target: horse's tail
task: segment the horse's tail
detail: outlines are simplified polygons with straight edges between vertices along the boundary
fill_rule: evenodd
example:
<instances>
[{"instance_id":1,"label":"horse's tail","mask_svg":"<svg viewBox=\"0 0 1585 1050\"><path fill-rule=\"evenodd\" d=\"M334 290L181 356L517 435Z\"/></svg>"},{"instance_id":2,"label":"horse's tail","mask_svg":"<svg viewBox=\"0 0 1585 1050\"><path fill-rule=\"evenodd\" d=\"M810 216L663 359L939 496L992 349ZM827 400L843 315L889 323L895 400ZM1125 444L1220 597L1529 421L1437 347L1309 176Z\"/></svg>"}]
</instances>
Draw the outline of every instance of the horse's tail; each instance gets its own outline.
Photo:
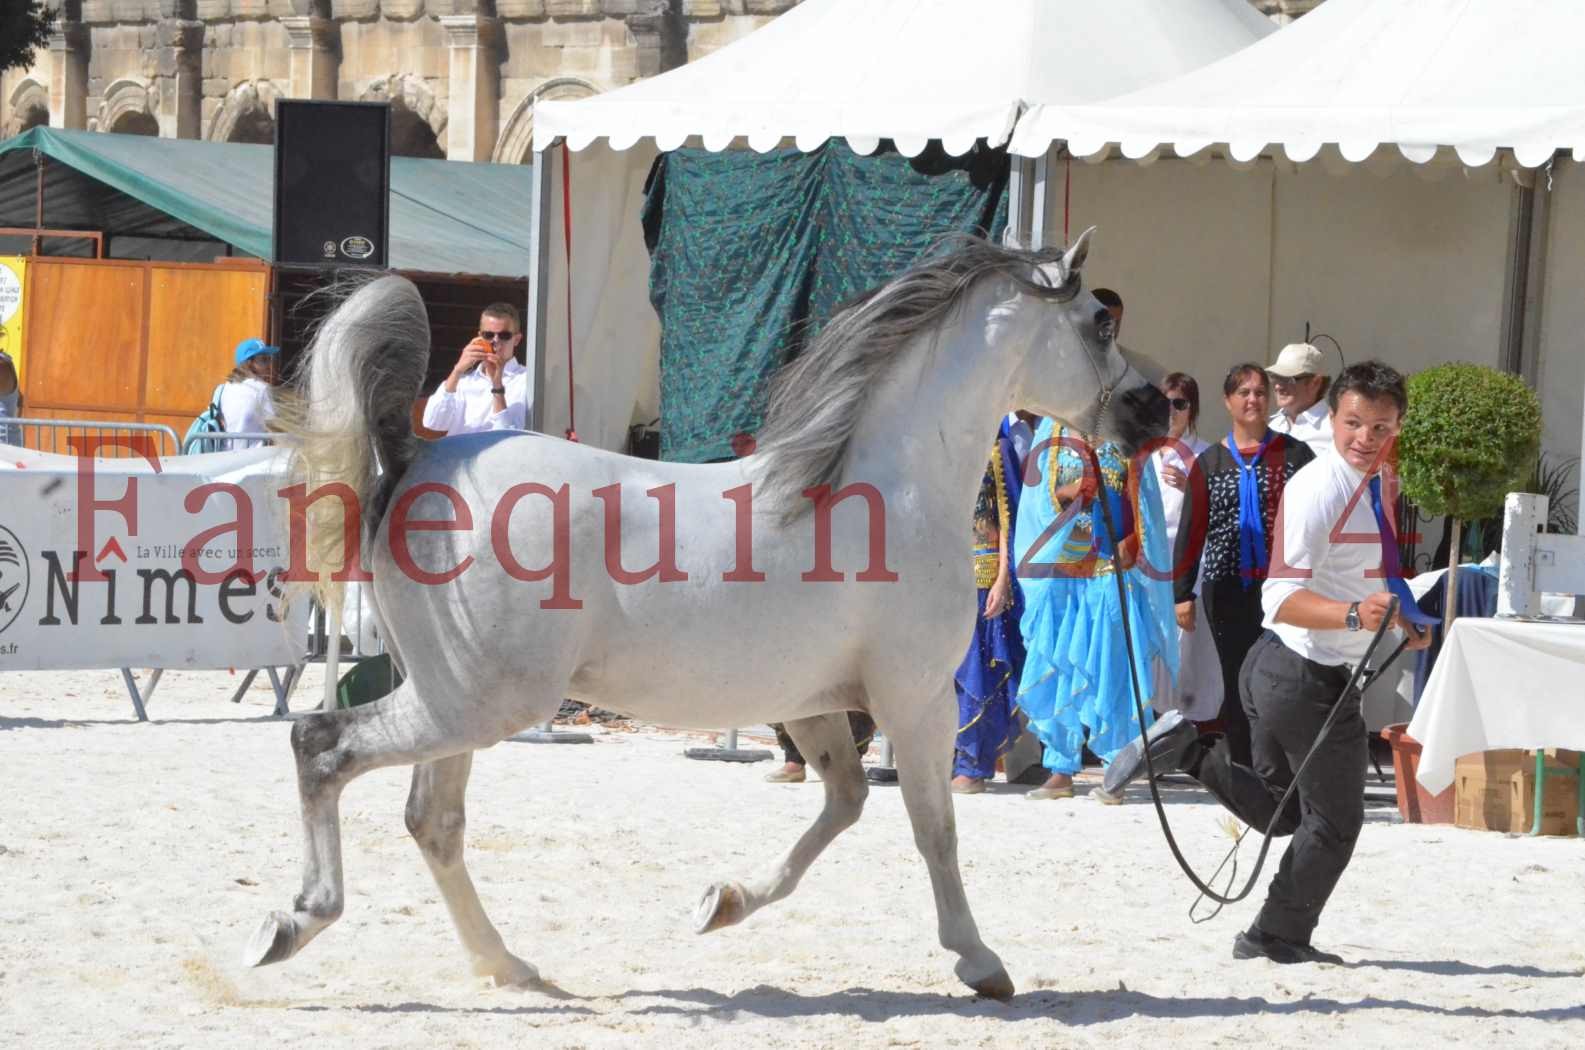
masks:
<instances>
[{"instance_id":1,"label":"horse's tail","mask_svg":"<svg viewBox=\"0 0 1585 1050\"><path fill-rule=\"evenodd\" d=\"M415 457L421 441L413 432L411 412L428 367L430 334L427 310L414 284L398 276L380 276L356 289L321 323L294 376L295 395L280 399L276 427L286 435L292 452L288 470L291 483L306 485L308 495L324 494L308 504L306 526L310 571L317 576L322 568L337 570L345 564L345 540L373 537L390 494ZM321 581L313 587L328 608L341 601L340 585Z\"/></svg>"}]
</instances>

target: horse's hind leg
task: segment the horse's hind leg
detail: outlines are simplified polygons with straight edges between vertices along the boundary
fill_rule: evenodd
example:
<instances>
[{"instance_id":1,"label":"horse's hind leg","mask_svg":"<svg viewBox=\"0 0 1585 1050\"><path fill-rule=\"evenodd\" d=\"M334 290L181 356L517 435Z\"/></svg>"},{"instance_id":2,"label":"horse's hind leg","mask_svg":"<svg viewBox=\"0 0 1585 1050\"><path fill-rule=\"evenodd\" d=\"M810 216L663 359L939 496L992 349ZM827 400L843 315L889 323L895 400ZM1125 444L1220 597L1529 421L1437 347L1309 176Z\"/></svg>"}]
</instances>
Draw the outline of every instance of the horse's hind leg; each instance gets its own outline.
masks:
<instances>
[{"instance_id":1,"label":"horse's hind leg","mask_svg":"<svg viewBox=\"0 0 1585 1050\"><path fill-rule=\"evenodd\" d=\"M492 977L497 985L520 985L538 982L537 969L511 954L486 915L464 863L465 792L471 768L471 752L416 766L405 815L407 828L416 841L432 873L476 974Z\"/></svg>"},{"instance_id":2,"label":"horse's hind leg","mask_svg":"<svg viewBox=\"0 0 1585 1050\"><path fill-rule=\"evenodd\" d=\"M790 894L813 861L836 836L858 820L868 791L845 712L791 721L785 726L801 751L819 771L824 787L824 804L820 814L786 855L756 879L745 882L723 882L712 885L705 893L695 911L696 932L705 933L740 922L751 913Z\"/></svg>"},{"instance_id":3,"label":"horse's hind leg","mask_svg":"<svg viewBox=\"0 0 1585 1050\"><path fill-rule=\"evenodd\" d=\"M999 999L1009 999L1015 989L999 957L982 942L965 894L958 865L955 820L949 784L957 708L947 693L926 692L922 695L907 696L896 694L878 696L874 712L881 729L892 742L900 785L918 849L927 865L936 903L940 944L961 956L955 967L956 975L979 994Z\"/></svg>"},{"instance_id":4,"label":"horse's hind leg","mask_svg":"<svg viewBox=\"0 0 1585 1050\"><path fill-rule=\"evenodd\" d=\"M302 890L290 912L273 912L262 923L245 948L244 965L257 966L283 961L302 949L314 937L341 916L344 903L338 799L348 782L373 768L432 761L497 742L465 727L441 723L419 700L410 682L404 682L392 695L374 704L304 716L292 724L291 739L297 770L306 851Z\"/></svg>"}]
</instances>

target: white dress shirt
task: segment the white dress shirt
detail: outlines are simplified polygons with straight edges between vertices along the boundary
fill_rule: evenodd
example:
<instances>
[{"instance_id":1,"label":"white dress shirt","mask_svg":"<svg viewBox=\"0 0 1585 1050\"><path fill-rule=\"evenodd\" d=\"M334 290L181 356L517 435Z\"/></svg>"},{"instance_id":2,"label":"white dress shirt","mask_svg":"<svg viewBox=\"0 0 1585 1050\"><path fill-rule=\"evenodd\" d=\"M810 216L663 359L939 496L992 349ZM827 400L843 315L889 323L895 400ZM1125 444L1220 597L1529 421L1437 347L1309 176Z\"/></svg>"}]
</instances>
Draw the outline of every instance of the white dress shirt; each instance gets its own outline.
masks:
<instances>
[{"instance_id":1,"label":"white dress shirt","mask_svg":"<svg viewBox=\"0 0 1585 1050\"><path fill-rule=\"evenodd\" d=\"M1367 649L1372 635L1368 630L1314 630L1277 622L1276 613L1294 593L1305 588L1323 597L1344 602L1360 601L1388 588L1381 574L1382 550L1365 474L1348 463L1333 447L1296 472L1288 481L1281 497L1268 577L1262 588L1263 626L1273 631L1289 649L1306 658L1330 666L1358 664Z\"/></svg>"},{"instance_id":2,"label":"white dress shirt","mask_svg":"<svg viewBox=\"0 0 1585 1050\"><path fill-rule=\"evenodd\" d=\"M429 429L445 432L448 436L499 430L526 430L528 406L526 395L528 372L523 365L514 359L508 361L502 371L502 384L505 389L506 410L498 413L494 410L491 392L492 383L482 369L477 369L459 378L455 393L446 391L444 381L426 403L422 423Z\"/></svg>"},{"instance_id":3,"label":"white dress shirt","mask_svg":"<svg viewBox=\"0 0 1585 1050\"><path fill-rule=\"evenodd\" d=\"M256 377L249 377L240 381L223 383L220 389L219 404L226 433L261 433L266 431L266 423L274 414L272 391L268 384ZM260 439L244 439L226 442L216 441L198 445L199 451L228 451L255 447L265 443Z\"/></svg>"},{"instance_id":4,"label":"white dress shirt","mask_svg":"<svg viewBox=\"0 0 1585 1050\"><path fill-rule=\"evenodd\" d=\"M1328 402L1324 398L1292 419L1280 410L1269 418L1268 425L1274 431L1288 435L1309 445L1318 457L1333 446L1333 431Z\"/></svg>"}]
</instances>

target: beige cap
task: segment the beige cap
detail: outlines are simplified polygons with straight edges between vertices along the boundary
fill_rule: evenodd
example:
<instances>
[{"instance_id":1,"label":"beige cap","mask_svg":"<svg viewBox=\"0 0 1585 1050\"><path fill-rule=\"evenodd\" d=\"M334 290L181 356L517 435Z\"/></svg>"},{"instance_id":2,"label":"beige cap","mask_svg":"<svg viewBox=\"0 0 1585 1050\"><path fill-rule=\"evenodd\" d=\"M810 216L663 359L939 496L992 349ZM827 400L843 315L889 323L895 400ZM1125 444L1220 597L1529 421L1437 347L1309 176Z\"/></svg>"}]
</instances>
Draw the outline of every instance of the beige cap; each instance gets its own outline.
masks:
<instances>
[{"instance_id":1,"label":"beige cap","mask_svg":"<svg viewBox=\"0 0 1585 1050\"><path fill-rule=\"evenodd\" d=\"M1306 343L1294 343L1284 347L1273 364L1267 366L1266 370L1269 374L1290 378L1302 375L1324 375L1326 366L1324 353L1314 345Z\"/></svg>"}]
</instances>

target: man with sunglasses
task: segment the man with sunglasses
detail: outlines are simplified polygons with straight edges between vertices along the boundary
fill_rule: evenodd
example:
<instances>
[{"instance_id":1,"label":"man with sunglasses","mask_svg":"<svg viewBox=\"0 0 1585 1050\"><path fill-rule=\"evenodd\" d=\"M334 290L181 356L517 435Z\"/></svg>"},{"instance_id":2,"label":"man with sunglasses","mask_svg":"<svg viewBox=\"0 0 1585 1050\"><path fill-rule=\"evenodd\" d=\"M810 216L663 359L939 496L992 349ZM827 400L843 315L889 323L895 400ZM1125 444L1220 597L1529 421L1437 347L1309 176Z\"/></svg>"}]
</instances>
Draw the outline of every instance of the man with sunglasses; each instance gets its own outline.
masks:
<instances>
[{"instance_id":1,"label":"man with sunglasses","mask_svg":"<svg viewBox=\"0 0 1585 1050\"><path fill-rule=\"evenodd\" d=\"M521 337L518 311L511 304L498 302L485 307L480 318L478 335L463 349L453 370L426 403L422 423L428 429L444 432L447 436L498 430L526 430L528 407L526 394L527 370L513 356Z\"/></svg>"},{"instance_id":2,"label":"man with sunglasses","mask_svg":"<svg viewBox=\"0 0 1585 1050\"><path fill-rule=\"evenodd\" d=\"M1330 384L1330 377L1323 373L1326 358L1320 349L1308 343L1295 343L1284 347L1275 362L1267 368L1279 410L1269 418L1268 425L1272 430L1304 442L1319 456L1332 446L1332 422L1326 398Z\"/></svg>"}]
</instances>

